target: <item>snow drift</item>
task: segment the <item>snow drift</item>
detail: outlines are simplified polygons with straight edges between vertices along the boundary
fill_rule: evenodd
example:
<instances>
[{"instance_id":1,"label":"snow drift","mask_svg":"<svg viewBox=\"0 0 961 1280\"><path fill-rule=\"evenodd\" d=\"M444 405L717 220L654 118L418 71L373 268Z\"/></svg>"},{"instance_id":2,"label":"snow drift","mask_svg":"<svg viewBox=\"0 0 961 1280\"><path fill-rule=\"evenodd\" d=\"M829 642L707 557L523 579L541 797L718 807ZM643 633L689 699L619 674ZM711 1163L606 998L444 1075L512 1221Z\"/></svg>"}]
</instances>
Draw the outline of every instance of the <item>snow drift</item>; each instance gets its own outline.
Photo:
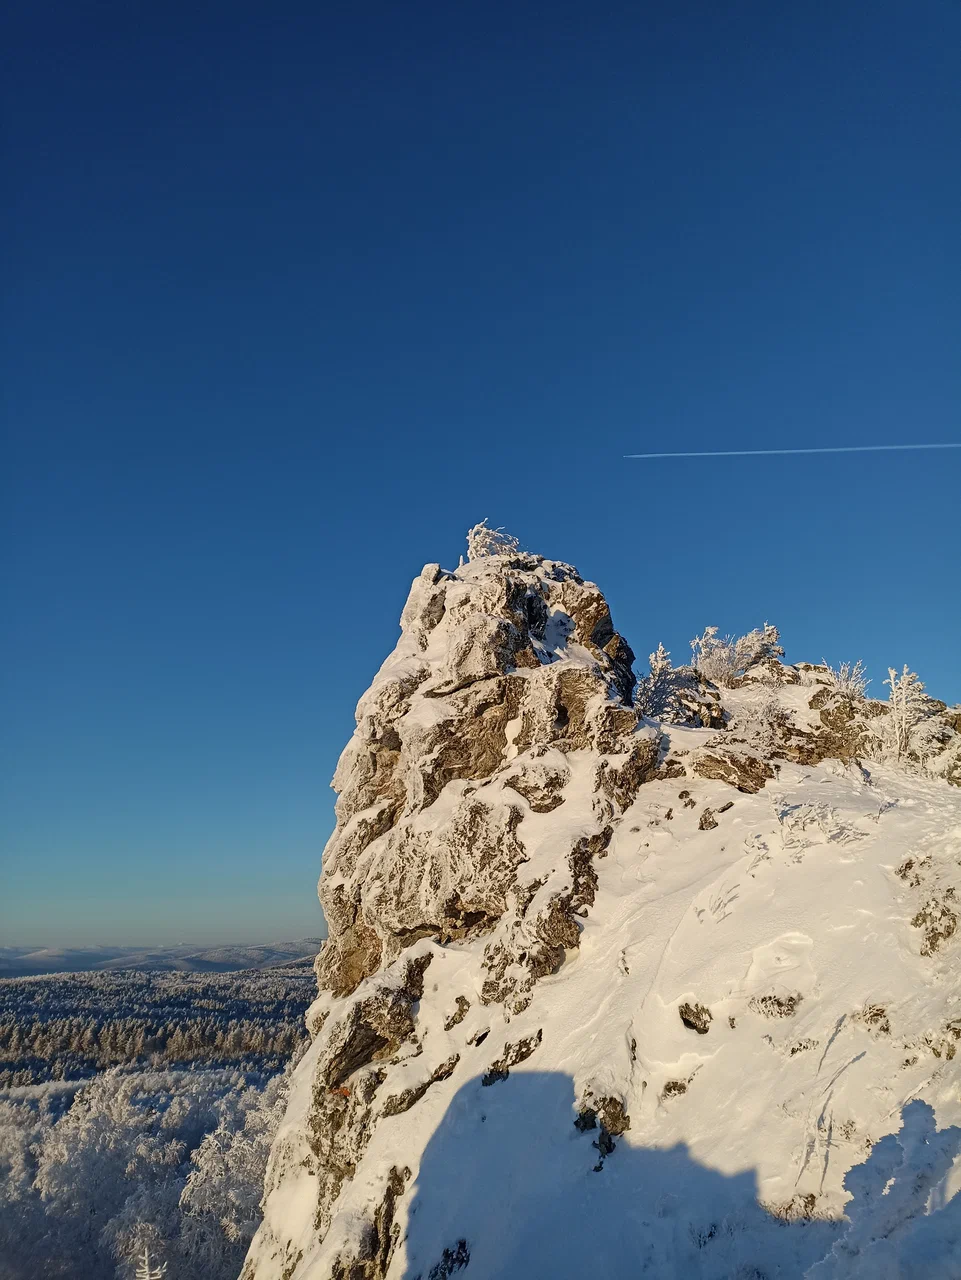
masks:
<instances>
[{"instance_id":1,"label":"snow drift","mask_svg":"<svg viewBox=\"0 0 961 1280\"><path fill-rule=\"evenodd\" d=\"M411 587L398 644L358 706L356 731L337 766L338 826L326 850L319 892L331 933L318 958L319 995L307 1017L313 1043L297 1069L267 1173L263 1224L248 1254L243 1280L441 1280L463 1271L471 1277L721 1277L961 1276L959 1041L961 996L955 936L961 843L959 721L941 704L924 704L925 734L940 777L920 768L906 733L896 758L885 748L887 708L866 701L823 666L783 664L774 628L764 628L726 655L706 631L703 668L672 669L662 650L634 703L633 653L614 628L603 594L568 565L529 555L483 528L473 531L472 560L451 573L429 564Z\"/></svg>"}]
</instances>

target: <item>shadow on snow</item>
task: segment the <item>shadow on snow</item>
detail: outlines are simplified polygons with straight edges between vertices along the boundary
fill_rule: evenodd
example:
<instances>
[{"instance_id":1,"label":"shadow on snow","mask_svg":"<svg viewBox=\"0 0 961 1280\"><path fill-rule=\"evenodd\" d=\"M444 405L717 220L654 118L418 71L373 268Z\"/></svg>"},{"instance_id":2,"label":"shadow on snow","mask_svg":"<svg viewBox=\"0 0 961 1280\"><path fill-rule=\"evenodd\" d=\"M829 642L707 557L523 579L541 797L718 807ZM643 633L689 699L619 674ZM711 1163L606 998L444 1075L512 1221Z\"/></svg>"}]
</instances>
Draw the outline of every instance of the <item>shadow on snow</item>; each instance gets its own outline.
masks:
<instances>
[{"instance_id":1,"label":"shadow on snow","mask_svg":"<svg viewBox=\"0 0 961 1280\"><path fill-rule=\"evenodd\" d=\"M695 1161L683 1143L663 1150L631 1146L626 1134L603 1161L596 1145L600 1130L581 1132L574 1125L572 1080L560 1073L517 1072L487 1088L477 1078L459 1090L425 1151L414 1188L408 1224L406 1280L445 1280L464 1271L464 1280L638 1280L801 1280L846 1280L856 1277L938 1280L961 1278L961 1194L945 1204L942 1183L961 1147L961 1127L936 1131L934 1111L917 1100L904 1107L901 1132L878 1141L866 1163L850 1170L844 1185L854 1195L843 1221L782 1220L759 1206L754 1171L726 1176Z\"/></svg>"}]
</instances>

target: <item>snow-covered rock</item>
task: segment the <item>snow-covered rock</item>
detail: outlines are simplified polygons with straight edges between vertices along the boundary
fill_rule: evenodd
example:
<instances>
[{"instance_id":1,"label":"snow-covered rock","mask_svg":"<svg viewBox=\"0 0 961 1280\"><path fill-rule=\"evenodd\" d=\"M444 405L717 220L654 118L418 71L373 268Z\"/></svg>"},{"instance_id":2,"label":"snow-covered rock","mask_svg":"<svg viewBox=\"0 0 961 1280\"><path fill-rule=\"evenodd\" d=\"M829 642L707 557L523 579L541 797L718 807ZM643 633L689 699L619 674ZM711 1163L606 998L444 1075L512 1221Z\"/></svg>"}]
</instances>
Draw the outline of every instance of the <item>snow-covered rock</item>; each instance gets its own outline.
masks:
<instances>
[{"instance_id":1,"label":"snow-covered rock","mask_svg":"<svg viewBox=\"0 0 961 1280\"><path fill-rule=\"evenodd\" d=\"M790 1277L862 1274L959 1276L950 1242L961 1239L959 1212L961 989L956 930L961 872L961 793L944 781L862 762L873 712L837 694L823 666L785 666L769 655L721 689L686 668L678 682L679 725L646 719L632 703L632 650L614 630L604 595L569 566L475 536L475 558L452 573L430 564L411 586L399 642L357 707L357 728L335 773L338 824L325 853L319 892L331 933L318 958L319 995L307 1018L314 1042L298 1067L267 1175L263 1224L247 1258L243 1280L444 1280L464 1269L470 1277Z\"/></svg>"}]
</instances>

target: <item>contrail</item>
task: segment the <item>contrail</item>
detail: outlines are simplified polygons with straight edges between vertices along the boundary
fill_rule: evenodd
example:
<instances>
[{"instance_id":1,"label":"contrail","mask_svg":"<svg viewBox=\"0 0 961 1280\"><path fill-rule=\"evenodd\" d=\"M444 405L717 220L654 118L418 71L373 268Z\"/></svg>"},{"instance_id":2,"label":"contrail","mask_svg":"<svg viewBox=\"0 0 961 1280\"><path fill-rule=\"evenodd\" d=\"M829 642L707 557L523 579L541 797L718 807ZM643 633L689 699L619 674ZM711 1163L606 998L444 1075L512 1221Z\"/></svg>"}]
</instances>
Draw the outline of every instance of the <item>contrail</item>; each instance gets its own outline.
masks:
<instances>
[{"instance_id":1,"label":"contrail","mask_svg":"<svg viewBox=\"0 0 961 1280\"><path fill-rule=\"evenodd\" d=\"M951 443L919 444L898 444L863 446L822 447L791 449L734 450L724 451L644 453L623 456L628 459L692 458L813 454L850 453L861 452L954 449L961 449L961 442Z\"/></svg>"}]
</instances>

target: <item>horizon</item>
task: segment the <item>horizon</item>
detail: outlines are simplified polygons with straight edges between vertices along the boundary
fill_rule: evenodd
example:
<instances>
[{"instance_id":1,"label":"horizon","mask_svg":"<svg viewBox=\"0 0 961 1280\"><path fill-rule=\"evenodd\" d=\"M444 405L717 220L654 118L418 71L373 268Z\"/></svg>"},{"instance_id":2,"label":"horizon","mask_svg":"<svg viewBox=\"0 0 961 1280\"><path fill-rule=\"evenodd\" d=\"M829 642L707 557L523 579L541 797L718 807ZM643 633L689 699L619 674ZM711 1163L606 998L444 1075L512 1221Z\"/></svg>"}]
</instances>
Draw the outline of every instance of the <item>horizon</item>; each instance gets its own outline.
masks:
<instances>
[{"instance_id":1,"label":"horizon","mask_svg":"<svg viewBox=\"0 0 961 1280\"><path fill-rule=\"evenodd\" d=\"M961 702L958 485L961 478L961 253L958 246L957 10L939 0L857 7L655 6L444 6L305 12L301 6L136 10L109 0L93 14L56 3L9 12L4 43L11 264L5 291L8 443L4 482L2 807L0 940L55 937L59 946L136 945L146 935L197 945L318 935L322 925L315 887L334 814L329 779L353 729L354 706L393 647L408 585L426 562L457 563L468 527L487 515L535 553L570 562L601 588L642 672L660 641L679 666L706 625L740 635L767 620L779 626L788 661L864 661L878 697L888 668L909 664L936 698ZM764 452L798 444L853 453L628 461L631 452ZM952 444L945 452L885 452L912 438Z\"/></svg>"},{"instance_id":2,"label":"horizon","mask_svg":"<svg viewBox=\"0 0 961 1280\"><path fill-rule=\"evenodd\" d=\"M108 942L102 939L81 946L65 945L50 942L40 943L0 943L0 952L16 952L22 954L45 951L79 952L103 950L129 951L134 949L149 950L171 950L186 947L209 949L236 947L260 947L295 942L306 942L323 941L326 934L300 937L273 937L269 939L231 938L227 940L215 940L210 942L181 940L170 942L160 942L156 940L127 943Z\"/></svg>"}]
</instances>

